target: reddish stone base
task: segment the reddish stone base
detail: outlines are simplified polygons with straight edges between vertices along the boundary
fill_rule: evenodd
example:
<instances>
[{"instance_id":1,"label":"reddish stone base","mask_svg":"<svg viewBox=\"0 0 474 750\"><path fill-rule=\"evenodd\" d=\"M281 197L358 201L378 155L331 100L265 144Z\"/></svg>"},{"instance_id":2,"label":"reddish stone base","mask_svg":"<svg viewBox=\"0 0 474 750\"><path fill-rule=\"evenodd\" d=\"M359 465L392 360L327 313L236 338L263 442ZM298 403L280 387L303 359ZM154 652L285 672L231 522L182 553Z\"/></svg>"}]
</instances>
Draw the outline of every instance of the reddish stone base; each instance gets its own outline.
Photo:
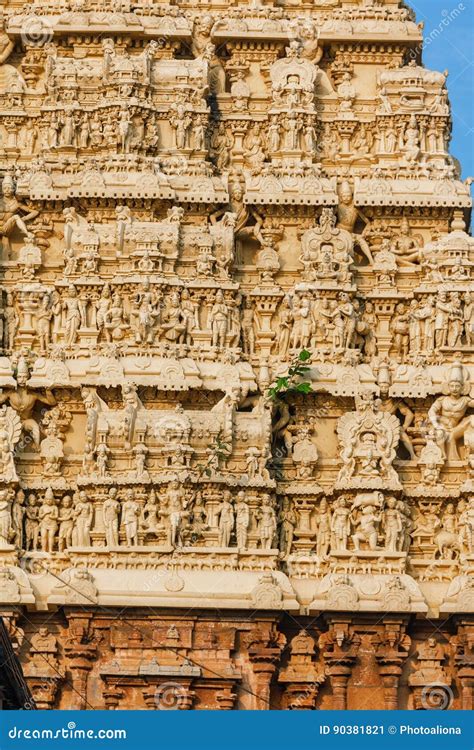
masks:
<instances>
[{"instance_id":1,"label":"reddish stone base","mask_svg":"<svg viewBox=\"0 0 474 750\"><path fill-rule=\"evenodd\" d=\"M135 610L99 610L68 607L53 613L30 613L10 608L3 613L38 709L218 709L428 709L433 708L472 709L474 685L474 616L463 616L436 622L416 620L402 615L371 616L344 614L321 615L316 618L296 618L283 614L229 613Z\"/></svg>"}]
</instances>

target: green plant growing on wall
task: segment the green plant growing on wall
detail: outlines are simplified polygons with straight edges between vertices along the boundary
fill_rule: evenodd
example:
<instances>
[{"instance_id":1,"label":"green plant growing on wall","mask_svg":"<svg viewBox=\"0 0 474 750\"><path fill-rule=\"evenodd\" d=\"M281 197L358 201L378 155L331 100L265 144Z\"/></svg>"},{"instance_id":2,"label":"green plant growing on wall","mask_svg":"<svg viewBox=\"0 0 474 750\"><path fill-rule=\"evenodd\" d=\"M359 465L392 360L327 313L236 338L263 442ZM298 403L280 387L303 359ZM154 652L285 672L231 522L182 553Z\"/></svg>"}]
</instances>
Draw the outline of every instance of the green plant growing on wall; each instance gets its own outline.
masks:
<instances>
[{"instance_id":1,"label":"green plant growing on wall","mask_svg":"<svg viewBox=\"0 0 474 750\"><path fill-rule=\"evenodd\" d=\"M291 394L307 394L312 392L312 386L310 382L303 380L311 368L306 364L311 357L311 353L304 348L291 363L286 374L277 377L274 384L268 389L268 396L275 401L281 400L283 396Z\"/></svg>"},{"instance_id":2,"label":"green plant growing on wall","mask_svg":"<svg viewBox=\"0 0 474 750\"><path fill-rule=\"evenodd\" d=\"M222 437L218 434L209 449L209 455L205 464L199 463L196 467L199 473L198 477L206 476L209 477L212 475L212 469L220 465L220 463L228 459L232 451L231 445L220 438Z\"/></svg>"}]
</instances>

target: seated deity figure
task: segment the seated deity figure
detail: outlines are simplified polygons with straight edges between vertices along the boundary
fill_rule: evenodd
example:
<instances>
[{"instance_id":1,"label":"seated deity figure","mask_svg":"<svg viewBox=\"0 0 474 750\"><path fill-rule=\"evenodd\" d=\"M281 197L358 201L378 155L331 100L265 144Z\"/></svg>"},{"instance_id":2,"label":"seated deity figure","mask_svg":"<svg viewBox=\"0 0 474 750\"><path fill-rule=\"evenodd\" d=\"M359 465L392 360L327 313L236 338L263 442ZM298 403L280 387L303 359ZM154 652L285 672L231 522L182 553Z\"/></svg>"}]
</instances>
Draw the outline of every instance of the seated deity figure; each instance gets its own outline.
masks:
<instances>
[{"instance_id":1,"label":"seated deity figure","mask_svg":"<svg viewBox=\"0 0 474 750\"><path fill-rule=\"evenodd\" d=\"M470 417L465 415L468 410L474 408L474 400L469 394L469 387L465 380L463 365L455 362L450 368L447 385L448 394L440 397L434 402L428 413L428 417L435 430L437 443L442 450L448 462L460 460L460 456L458 448L458 442L469 428L470 422Z\"/></svg>"}]
</instances>

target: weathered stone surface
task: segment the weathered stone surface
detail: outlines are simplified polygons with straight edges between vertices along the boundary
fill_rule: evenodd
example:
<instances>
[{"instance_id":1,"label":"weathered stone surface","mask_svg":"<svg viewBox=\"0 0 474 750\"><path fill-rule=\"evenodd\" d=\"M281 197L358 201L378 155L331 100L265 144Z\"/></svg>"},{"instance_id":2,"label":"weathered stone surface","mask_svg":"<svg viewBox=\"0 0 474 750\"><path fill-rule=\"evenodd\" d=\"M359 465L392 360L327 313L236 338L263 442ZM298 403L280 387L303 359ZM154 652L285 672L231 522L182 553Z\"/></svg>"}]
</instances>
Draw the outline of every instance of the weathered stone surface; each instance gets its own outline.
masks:
<instances>
[{"instance_id":1,"label":"weathered stone surface","mask_svg":"<svg viewBox=\"0 0 474 750\"><path fill-rule=\"evenodd\" d=\"M315 709L473 707L474 577L474 240L466 233L471 207L470 191L448 151L451 123L445 74L424 69L418 56L422 30L399 0L319 0L303 4L262 2L154 3L143 0L21 3L7 0L0 43L0 232L2 244L0 390L0 604L39 708Z\"/></svg>"}]
</instances>

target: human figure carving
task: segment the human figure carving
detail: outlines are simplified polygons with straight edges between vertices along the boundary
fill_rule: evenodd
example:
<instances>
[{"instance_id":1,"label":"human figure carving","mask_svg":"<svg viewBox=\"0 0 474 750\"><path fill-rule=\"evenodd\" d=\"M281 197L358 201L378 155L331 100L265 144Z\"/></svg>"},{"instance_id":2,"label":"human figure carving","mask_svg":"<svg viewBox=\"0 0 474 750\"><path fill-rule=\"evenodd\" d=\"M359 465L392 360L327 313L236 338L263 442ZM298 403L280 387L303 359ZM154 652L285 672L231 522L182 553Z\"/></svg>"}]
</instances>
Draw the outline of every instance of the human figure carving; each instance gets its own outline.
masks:
<instances>
[{"instance_id":1,"label":"human figure carving","mask_svg":"<svg viewBox=\"0 0 474 750\"><path fill-rule=\"evenodd\" d=\"M439 397L433 404L428 413L428 417L436 432L436 441L445 454L448 461L459 460L458 442L463 436L469 425L469 418L466 418L466 412L474 407L474 400L469 394L469 387L465 381L462 365L458 363L453 365L450 369L447 383L448 395Z\"/></svg>"},{"instance_id":2,"label":"human figure carving","mask_svg":"<svg viewBox=\"0 0 474 750\"><path fill-rule=\"evenodd\" d=\"M13 231L16 227L24 237L30 241L34 239L34 235L27 227L27 223L37 217L39 213L37 210L33 210L25 204L17 200L15 193L15 184L12 178L7 174L3 179L1 187L2 191L2 195L0 199L0 234L5 252L9 253L11 248L10 238Z\"/></svg>"},{"instance_id":3,"label":"human figure carving","mask_svg":"<svg viewBox=\"0 0 474 750\"><path fill-rule=\"evenodd\" d=\"M17 412L21 420L23 431L30 434L32 436L35 447L39 448L40 442L40 429L36 420L33 416L34 407L38 402L44 404L51 406L56 405L57 401L51 390L47 389L44 396L36 391L32 391L27 385L29 377L29 370L27 362L24 358L20 358L17 368L17 373L16 377L17 385L16 389L9 389L0 391L0 405L8 402L13 409Z\"/></svg>"}]
</instances>

